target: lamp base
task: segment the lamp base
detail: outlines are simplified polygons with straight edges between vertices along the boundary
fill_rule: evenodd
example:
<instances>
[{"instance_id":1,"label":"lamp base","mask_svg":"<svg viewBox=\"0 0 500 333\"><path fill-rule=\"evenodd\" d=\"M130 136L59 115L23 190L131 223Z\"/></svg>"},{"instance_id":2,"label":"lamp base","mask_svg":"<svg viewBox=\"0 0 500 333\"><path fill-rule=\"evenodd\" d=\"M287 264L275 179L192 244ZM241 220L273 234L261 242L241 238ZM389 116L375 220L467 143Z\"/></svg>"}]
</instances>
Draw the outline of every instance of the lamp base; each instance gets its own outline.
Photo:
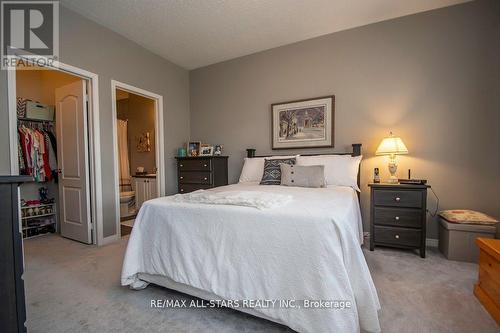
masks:
<instances>
[{"instance_id":1,"label":"lamp base","mask_svg":"<svg viewBox=\"0 0 500 333\"><path fill-rule=\"evenodd\" d=\"M394 184L400 183L399 182L399 181L397 177L393 175L391 175L391 176L387 181L387 183Z\"/></svg>"},{"instance_id":2,"label":"lamp base","mask_svg":"<svg viewBox=\"0 0 500 333\"><path fill-rule=\"evenodd\" d=\"M397 168L397 164L396 164L394 155L392 155L389 163L388 166L389 171L391 176L390 177L388 180L388 183L390 183L394 184L399 182L397 177L396 176Z\"/></svg>"}]
</instances>

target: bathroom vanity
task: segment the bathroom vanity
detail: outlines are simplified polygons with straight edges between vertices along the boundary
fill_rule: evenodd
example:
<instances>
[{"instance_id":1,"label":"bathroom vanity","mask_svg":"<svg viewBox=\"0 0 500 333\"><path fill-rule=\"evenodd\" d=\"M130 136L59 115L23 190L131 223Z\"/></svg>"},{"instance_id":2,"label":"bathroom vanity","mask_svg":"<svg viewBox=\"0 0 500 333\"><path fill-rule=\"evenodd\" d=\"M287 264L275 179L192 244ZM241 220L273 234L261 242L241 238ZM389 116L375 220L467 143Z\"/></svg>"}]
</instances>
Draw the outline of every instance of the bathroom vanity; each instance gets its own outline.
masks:
<instances>
[{"instance_id":1,"label":"bathroom vanity","mask_svg":"<svg viewBox=\"0 0 500 333\"><path fill-rule=\"evenodd\" d=\"M144 175L135 175L131 178L133 178L133 183L135 192L136 210L138 212L142 205L145 201L158 197L158 193L157 184L156 174L146 174Z\"/></svg>"}]
</instances>

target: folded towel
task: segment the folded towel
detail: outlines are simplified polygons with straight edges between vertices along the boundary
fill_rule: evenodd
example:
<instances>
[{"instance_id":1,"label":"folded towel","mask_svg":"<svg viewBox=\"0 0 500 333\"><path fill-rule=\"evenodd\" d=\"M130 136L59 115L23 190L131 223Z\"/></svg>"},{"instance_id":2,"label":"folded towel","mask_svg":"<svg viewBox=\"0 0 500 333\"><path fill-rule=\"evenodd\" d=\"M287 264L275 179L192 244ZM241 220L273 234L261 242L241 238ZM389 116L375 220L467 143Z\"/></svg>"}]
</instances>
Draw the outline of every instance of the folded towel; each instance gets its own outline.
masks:
<instances>
[{"instance_id":1,"label":"folded towel","mask_svg":"<svg viewBox=\"0 0 500 333\"><path fill-rule=\"evenodd\" d=\"M200 190L186 194L178 194L173 196L172 200L176 202L183 203L215 204L218 205L231 205L251 207L259 209L268 209L280 207L286 204L292 200L292 195L287 195L255 191L230 191L216 192L201 190Z\"/></svg>"}]
</instances>

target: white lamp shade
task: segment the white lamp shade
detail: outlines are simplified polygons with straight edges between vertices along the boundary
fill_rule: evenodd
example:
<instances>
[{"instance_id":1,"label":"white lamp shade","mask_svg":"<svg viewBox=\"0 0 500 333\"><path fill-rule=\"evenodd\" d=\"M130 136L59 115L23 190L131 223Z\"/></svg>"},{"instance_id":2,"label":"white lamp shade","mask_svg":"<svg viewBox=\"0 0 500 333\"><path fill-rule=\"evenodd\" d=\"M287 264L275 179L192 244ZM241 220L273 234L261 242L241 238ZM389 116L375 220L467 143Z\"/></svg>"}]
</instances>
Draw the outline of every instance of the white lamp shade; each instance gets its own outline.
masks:
<instances>
[{"instance_id":1,"label":"white lamp shade","mask_svg":"<svg viewBox=\"0 0 500 333\"><path fill-rule=\"evenodd\" d=\"M376 151L376 155L391 155L408 154L408 150L400 137L396 137L391 135L391 136L384 138L378 147Z\"/></svg>"}]
</instances>

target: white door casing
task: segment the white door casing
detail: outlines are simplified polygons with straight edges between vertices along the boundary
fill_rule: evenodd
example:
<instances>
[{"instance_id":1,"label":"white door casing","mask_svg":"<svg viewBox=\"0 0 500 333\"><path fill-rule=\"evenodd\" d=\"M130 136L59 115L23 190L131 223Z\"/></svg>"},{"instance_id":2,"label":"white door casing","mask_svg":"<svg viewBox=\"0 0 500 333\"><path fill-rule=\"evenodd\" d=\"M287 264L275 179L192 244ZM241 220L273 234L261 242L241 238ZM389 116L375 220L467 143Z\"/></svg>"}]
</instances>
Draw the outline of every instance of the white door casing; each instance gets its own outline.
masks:
<instances>
[{"instance_id":1,"label":"white door casing","mask_svg":"<svg viewBox=\"0 0 500 333\"><path fill-rule=\"evenodd\" d=\"M86 83L83 79L56 89L56 133L58 145L57 153L59 173L60 225L62 236L88 244L92 243L90 203L89 168L87 118Z\"/></svg>"}]
</instances>

